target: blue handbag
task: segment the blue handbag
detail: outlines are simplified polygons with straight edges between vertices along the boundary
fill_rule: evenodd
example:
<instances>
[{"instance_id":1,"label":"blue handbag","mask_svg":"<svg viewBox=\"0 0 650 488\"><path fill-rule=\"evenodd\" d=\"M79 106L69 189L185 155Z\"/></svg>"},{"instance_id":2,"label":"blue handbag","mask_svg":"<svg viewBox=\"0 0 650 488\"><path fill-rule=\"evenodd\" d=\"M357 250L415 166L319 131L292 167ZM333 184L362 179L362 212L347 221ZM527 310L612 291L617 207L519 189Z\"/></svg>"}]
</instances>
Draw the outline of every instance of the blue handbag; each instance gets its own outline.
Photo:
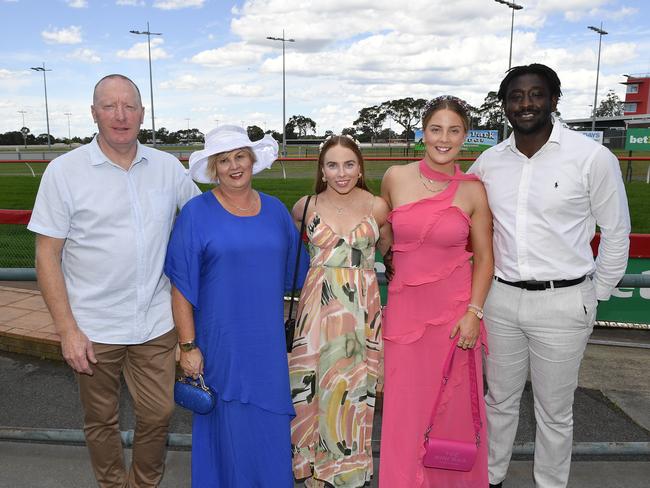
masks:
<instances>
[{"instance_id":1,"label":"blue handbag","mask_svg":"<svg viewBox=\"0 0 650 488\"><path fill-rule=\"evenodd\" d=\"M202 375L199 375L198 380L188 376L177 379L174 386L174 399L177 404L198 414L204 415L208 413L215 407L216 401L216 393L208 386L205 383Z\"/></svg>"}]
</instances>

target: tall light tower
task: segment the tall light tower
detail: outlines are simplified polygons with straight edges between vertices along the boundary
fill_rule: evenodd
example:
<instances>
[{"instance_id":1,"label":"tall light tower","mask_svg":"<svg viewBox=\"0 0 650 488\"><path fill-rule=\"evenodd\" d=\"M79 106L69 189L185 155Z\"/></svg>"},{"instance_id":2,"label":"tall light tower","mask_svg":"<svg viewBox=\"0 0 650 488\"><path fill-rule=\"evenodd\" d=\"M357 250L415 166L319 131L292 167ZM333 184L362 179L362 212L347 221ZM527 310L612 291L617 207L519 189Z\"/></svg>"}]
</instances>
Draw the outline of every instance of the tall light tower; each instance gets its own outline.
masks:
<instances>
[{"instance_id":1,"label":"tall light tower","mask_svg":"<svg viewBox=\"0 0 650 488\"><path fill-rule=\"evenodd\" d=\"M510 46L509 53L509 57L508 70L510 70L512 66L512 52L513 42L514 20L514 16L515 10L520 10L524 8L523 6L515 3L504 0L495 0L495 2L505 5L512 10L511 21ZM505 140L507 136L508 123L507 119L504 114L503 140Z\"/></svg>"},{"instance_id":2,"label":"tall light tower","mask_svg":"<svg viewBox=\"0 0 650 488\"><path fill-rule=\"evenodd\" d=\"M283 96L283 125L282 154L285 158L287 154L286 149L286 96L285 73L285 46L286 42L295 42L295 39L289 39L285 38L285 33L284 29L283 29L281 38L273 37L267 37L268 40L281 41L282 43L282 74Z\"/></svg>"},{"instance_id":3,"label":"tall light tower","mask_svg":"<svg viewBox=\"0 0 650 488\"><path fill-rule=\"evenodd\" d=\"M26 132L25 119L25 115L27 112L23 110L20 110L16 112L22 114L22 123L21 132L23 136L24 142L24 146L25 150L27 148L26 141L27 134Z\"/></svg>"},{"instance_id":4,"label":"tall light tower","mask_svg":"<svg viewBox=\"0 0 650 488\"><path fill-rule=\"evenodd\" d=\"M599 42L597 62L596 82L594 98L592 114L592 121L591 130L595 131L596 120L597 102L597 97L599 78L600 61L601 53L602 36L609 34L602 29L602 21L599 28L594 26L588 26L588 30L589 29L599 34Z\"/></svg>"},{"instance_id":5,"label":"tall light tower","mask_svg":"<svg viewBox=\"0 0 650 488\"><path fill-rule=\"evenodd\" d=\"M69 112L67 112L63 114L67 116L68 124L68 143L70 149L71 147L71 135L70 120L70 116L73 114Z\"/></svg>"},{"instance_id":6,"label":"tall light tower","mask_svg":"<svg viewBox=\"0 0 650 488\"><path fill-rule=\"evenodd\" d=\"M44 61L42 67L31 67L30 69L35 71L39 71L43 73L45 99L46 119L47 133L48 149L51 149L50 131L49 122L49 118L48 103L47 96L46 73L48 71L53 71L50 69L46 69Z\"/></svg>"},{"instance_id":7,"label":"tall light tower","mask_svg":"<svg viewBox=\"0 0 650 488\"><path fill-rule=\"evenodd\" d=\"M147 30L145 31L130 30L129 32L133 34L140 35L147 35L148 53L149 71L150 85L151 107L152 133L153 146L156 147L156 135L154 115L154 99L153 95L152 72L151 53L150 40L151 35L156 35L160 36L163 34L161 33L150 32L149 23L147 21Z\"/></svg>"}]
</instances>

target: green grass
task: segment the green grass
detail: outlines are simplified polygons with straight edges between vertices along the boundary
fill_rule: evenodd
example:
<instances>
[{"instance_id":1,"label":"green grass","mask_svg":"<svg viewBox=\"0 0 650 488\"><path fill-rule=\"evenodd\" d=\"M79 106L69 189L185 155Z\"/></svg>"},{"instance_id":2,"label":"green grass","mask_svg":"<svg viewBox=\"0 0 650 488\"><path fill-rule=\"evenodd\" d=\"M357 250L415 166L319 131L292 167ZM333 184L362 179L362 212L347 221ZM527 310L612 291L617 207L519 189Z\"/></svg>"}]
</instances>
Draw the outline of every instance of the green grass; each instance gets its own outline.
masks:
<instances>
[{"instance_id":1,"label":"green grass","mask_svg":"<svg viewBox=\"0 0 650 488\"><path fill-rule=\"evenodd\" d=\"M276 196L290 209L300 197L313 192L314 162L293 162L286 165L289 178L283 180L281 167L279 164L255 177L253 181L254 187L263 192ZM34 237L23 225L0 225L0 267L33 267L34 257ZM0 209L32 209L41 177L11 176L0 176ZM635 171L635 178L643 177L643 181L633 181L626 186L632 224L632 233L650 233L650 185L645 183L646 165L643 170ZM367 181L372 191L378 193L383 172L393 163L385 161L367 163L366 174L370 177ZM200 185L205 192L210 185Z\"/></svg>"}]
</instances>

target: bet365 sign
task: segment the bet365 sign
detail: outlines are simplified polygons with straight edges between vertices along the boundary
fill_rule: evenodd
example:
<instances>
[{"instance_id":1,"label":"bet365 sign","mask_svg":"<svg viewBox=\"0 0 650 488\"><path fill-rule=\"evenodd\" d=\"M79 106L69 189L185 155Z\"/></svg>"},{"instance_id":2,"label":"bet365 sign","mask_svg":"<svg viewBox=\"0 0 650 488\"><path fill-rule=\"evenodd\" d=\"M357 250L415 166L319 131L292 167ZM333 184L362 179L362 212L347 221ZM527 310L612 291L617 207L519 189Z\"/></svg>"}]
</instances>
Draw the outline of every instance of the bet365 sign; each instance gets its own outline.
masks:
<instances>
[{"instance_id":1,"label":"bet365 sign","mask_svg":"<svg viewBox=\"0 0 650 488\"><path fill-rule=\"evenodd\" d=\"M633 129L628 129L626 132L626 140L625 149L633 151L650 151L650 128L637 128Z\"/></svg>"}]
</instances>

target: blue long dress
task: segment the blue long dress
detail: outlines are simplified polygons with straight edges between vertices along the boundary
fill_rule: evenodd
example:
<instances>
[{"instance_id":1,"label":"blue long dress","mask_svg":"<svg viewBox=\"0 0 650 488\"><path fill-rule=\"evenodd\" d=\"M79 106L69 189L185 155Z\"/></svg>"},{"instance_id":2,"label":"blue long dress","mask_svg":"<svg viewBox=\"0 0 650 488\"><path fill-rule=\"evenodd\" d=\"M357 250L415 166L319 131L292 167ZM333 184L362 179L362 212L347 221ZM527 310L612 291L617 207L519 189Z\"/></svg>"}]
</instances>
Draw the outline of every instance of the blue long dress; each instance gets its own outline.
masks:
<instances>
[{"instance_id":1,"label":"blue long dress","mask_svg":"<svg viewBox=\"0 0 650 488\"><path fill-rule=\"evenodd\" d=\"M194 307L196 342L204 357L204 379L217 392L218 404L208 415L193 415L192 486L197 488L265 486L272 487L292 487L290 429L290 422L295 414L291 400L283 322L283 293L291 287L296 253L301 244L298 233L285 206L276 198L260 193L261 211L255 216L235 216L224 209L212 192L208 191L186 203L177 219L169 242L165 271L173 284ZM301 285L308 265L307 253L303 251L298 281Z\"/></svg>"}]
</instances>

